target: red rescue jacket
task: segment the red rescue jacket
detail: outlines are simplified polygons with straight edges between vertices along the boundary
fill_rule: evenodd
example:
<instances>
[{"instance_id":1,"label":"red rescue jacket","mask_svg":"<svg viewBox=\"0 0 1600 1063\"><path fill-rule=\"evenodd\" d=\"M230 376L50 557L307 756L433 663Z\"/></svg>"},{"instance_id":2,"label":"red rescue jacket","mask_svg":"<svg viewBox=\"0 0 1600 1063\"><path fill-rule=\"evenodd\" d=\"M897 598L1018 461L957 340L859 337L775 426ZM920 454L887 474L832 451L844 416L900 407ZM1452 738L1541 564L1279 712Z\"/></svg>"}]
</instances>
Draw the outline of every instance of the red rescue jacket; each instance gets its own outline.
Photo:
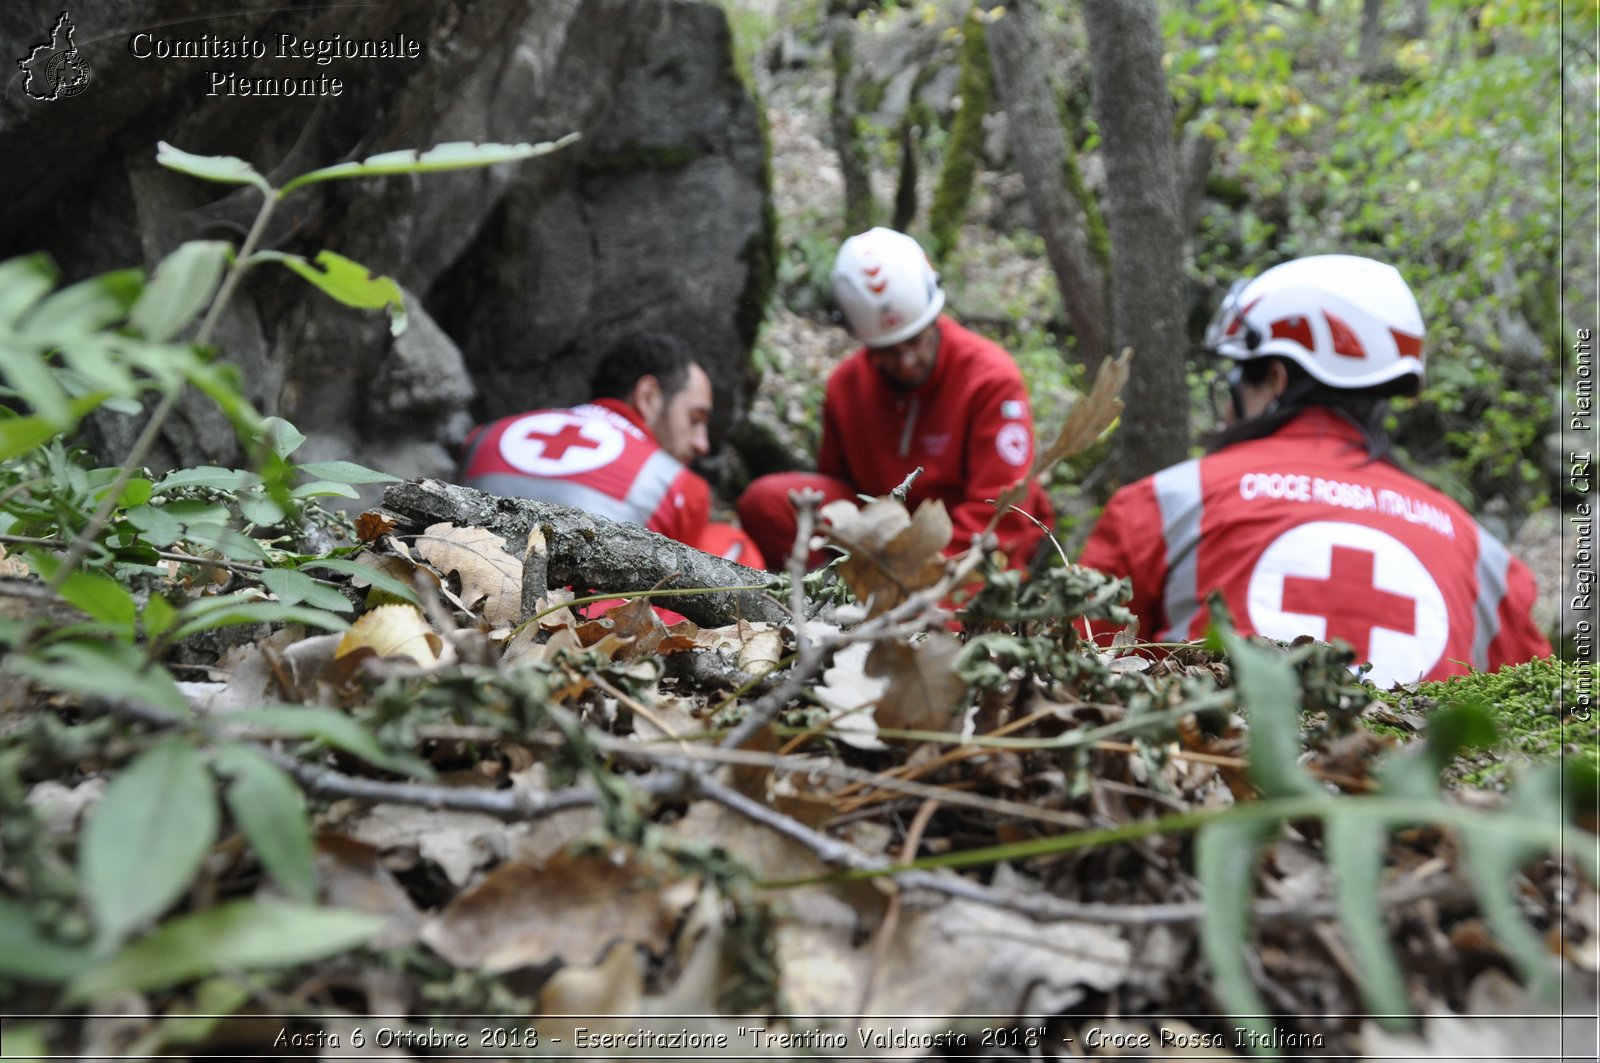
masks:
<instances>
[{"instance_id":1,"label":"red rescue jacket","mask_svg":"<svg viewBox=\"0 0 1600 1063\"><path fill-rule=\"evenodd\" d=\"M859 493L886 496L920 465L924 470L910 488L907 501L912 512L926 498L942 499L955 529L948 553L966 550L973 535L985 529L995 510L991 502L1028 470L1034 457L1032 411L1019 369L1005 350L942 315L937 319L940 341L935 367L928 380L911 392L897 392L871 365L866 349L859 349L836 368L827 385L817 471L849 482ZM1014 565L1027 565L1045 532L1016 513L1008 513L996 528L1000 546ZM1054 512L1043 489L1034 481L1021 506L1049 527Z\"/></svg>"},{"instance_id":2,"label":"red rescue jacket","mask_svg":"<svg viewBox=\"0 0 1600 1063\"><path fill-rule=\"evenodd\" d=\"M1380 686L1495 668L1550 654L1551 647L1530 616L1536 590L1531 572L1454 501L1387 462L1369 459L1360 429L1330 411L1315 407L1265 438L1235 444L1208 456L1180 463L1116 492L1080 557L1081 564L1130 579L1142 638L1167 641L1202 637L1209 621L1205 598L1219 589L1238 630L1286 641L1302 635L1350 642L1360 660L1374 663L1369 677Z\"/></svg>"},{"instance_id":3,"label":"red rescue jacket","mask_svg":"<svg viewBox=\"0 0 1600 1063\"><path fill-rule=\"evenodd\" d=\"M522 497L572 506L603 517L636 524L684 543L699 544L709 519L710 492L707 483L660 447L632 406L614 399L601 399L575 408L543 410L507 417L475 429L465 442L461 481L467 486L506 497Z\"/></svg>"}]
</instances>

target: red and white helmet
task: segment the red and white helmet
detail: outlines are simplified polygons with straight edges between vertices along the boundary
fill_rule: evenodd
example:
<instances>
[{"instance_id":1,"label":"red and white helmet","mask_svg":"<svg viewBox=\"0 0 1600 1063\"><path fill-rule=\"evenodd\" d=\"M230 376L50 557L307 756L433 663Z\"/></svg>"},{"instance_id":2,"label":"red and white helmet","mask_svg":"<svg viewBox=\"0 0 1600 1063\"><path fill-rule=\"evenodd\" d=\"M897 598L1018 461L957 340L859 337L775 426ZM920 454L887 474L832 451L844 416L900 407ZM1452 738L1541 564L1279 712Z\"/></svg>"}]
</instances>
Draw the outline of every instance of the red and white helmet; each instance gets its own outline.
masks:
<instances>
[{"instance_id":1,"label":"red and white helmet","mask_svg":"<svg viewBox=\"0 0 1600 1063\"><path fill-rule=\"evenodd\" d=\"M1298 259L1273 267L1252 280L1238 282L1223 301L1206 332L1204 344L1209 352L1239 361L1278 355L1295 361L1318 381L1335 388L1362 389L1393 385L1389 390L1412 394L1419 388L1423 371L1424 323L1414 295L1396 268L1372 259L1347 255L1324 255Z\"/></svg>"},{"instance_id":2,"label":"red and white helmet","mask_svg":"<svg viewBox=\"0 0 1600 1063\"><path fill-rule=\"evenodd\" d=\"M881 226L845 240L838 253L831 276L833 295L853 335L868 347L891 346L917 335L935 320L946 301L938 277L922 247L910 236Z\"/></svg>"}]
</instances>

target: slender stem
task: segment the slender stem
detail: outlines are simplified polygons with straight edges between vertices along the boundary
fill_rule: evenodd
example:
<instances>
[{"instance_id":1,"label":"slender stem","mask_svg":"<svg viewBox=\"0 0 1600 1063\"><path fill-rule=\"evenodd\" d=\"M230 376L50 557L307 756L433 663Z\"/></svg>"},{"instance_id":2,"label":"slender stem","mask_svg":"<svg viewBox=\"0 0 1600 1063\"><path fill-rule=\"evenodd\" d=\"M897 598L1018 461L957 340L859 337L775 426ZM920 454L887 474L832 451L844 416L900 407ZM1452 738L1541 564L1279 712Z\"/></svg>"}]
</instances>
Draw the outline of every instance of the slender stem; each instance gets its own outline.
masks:
<instances>
[{"instance_id":1,"label":"slender stem","mask_svg":"<svg viewBox=\"0 0 1600 1063\"><path fill-rule=\"evenodd\" d=\"M50 583L51 591L57 591L83 559L108 522L124 490L156 441L167 418L175 408L183 388L180 381L169 386L125 459L117 477L106 491L91 519L77 537ZM208 343L222 310L234 292L277 202L277 195L267 195L254 223L211 305L194 341L198 346Z\"/></svg>"}]
</instances>

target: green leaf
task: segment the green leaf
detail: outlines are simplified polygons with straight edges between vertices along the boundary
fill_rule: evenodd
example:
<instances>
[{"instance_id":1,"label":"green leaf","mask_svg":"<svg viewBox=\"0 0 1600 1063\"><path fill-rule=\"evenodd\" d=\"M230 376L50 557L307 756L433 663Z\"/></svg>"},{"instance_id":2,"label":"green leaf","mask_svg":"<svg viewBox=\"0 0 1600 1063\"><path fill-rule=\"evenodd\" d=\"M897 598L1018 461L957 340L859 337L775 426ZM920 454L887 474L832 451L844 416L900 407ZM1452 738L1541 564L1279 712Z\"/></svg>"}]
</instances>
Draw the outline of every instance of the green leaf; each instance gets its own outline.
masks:
<instances>
[{"instance_id":1,"label":"green leaf","mask_svg":"<svg viewBox=\"0 0 1600 1063\"><path fill-rule=\"evenodd\" d=\"M0 415L0 461L6 461L35 449L65 430L53 423L37 415L21 417Z\"/></svg>"},{"instance_id":2,"label":"green leaf","mask_svg":"<svg viewBox=\"0 0 1600 1063\"><path fill-rule=\"evenodd\" d=\"M411 149L393 151L372 156L361 162L344 163L306 173L289 181L282 190L283 195L301 186L324 181L383 175L432 172L484 166L536 157L562 148L580 139L580 134L573 132L555 141L536 144L521 143L512 145L495 143L447 142L426 151Z\"/></svg>"},{"instance_id":3,"label":"green leaf","mask_svg":"<svg viewBox=\"0 0 1600 1063\"><path fill-rule=\"evenodd\" d=\"M122 642L65 641L52 644L25 655L11 655L3 665L7 671L29 677L53 689L114 702L133 701L164 710L176 716L187 717L190 713L188 702L169 673L159 666L149 665L136 647Z\"/></svg>"},{"instance_id":4,"label":"green leaf","mask_svg":"<svg viewBox=\"0 0 1600 1063\"><path fill-rule=\"evenodd\" d=\"M36 342L51 345L62 344L105 328L122 319L139 295L143 282L142 272L134 268L105 273L62 289L38 304L21 322L18 331L20 335Z\"/></svg>"},{"instance_id":5,"label":"green leaf","mask_svg":"<svg viewBox=\"0 0 1600 1063\"><path fill-rule=\"evenodd\" d=\"M234 491L257 485L261 482L260 477L252 472L213 466L198 466L175 471L164 476L155 486L155 493L162 494L182 488L203 487L227 491Z\"/></svg>"},{"instance_id":6,"label":"green leaf","mask_svg":"<svg viewBox=\"0 0 1600 1063\"><path fill-rule=\"evenodd\" d=\"M1367 1007L1375 1016L1410 1010L1403 974L1390 947L1388 930L1379 896L1388 833L1382 824L1369 819L1334 815L1327 820L1325 842L1328 860L1334 872L1337 889L1336 901L1345 938L1358 965L1360 990ZM1405 1026L1405 1020L1391 1017L1379 1019L1385 1026Z\"/></svg>"},{"instance_id":7,"label":"green leaf","mask_svg":"<svg viewBox=\"0 0 1600 1063\"><path fill-rule=\"evenodd\" d=\"M279 568L271 568L260 573L260 582L285 605L295 605L305 601L317 608L349 613L353 607L348 599L333 588L317 582L314 578L296 570Z\"/></svg>"},{"instance_id":8,"label":"green leaf","mask_svg":"<svg viewBox=\"0 0 1600 1063\"><path fill-rule=\"evenodd\" d=\"M391 277L380 275L374 276L367 268L333 251L323 250L318 254L314 265L301 256L275 251L262 251L252 255L252 261L277 261L338 302L359 309L388 309L391 335L400 335L406 329L406 313L403 296L399 287Z\"/></svg>"},{"instance_id":9,"label":"green leaf","mask_svg":"<svg viewBox=\"0 0 1600 1063\"><path fill-rule=\"evenodd\" d=\"M34 351L13 345L0 344L0 362L3 366L6 380L16 393L32 407L36 415L60 430L67 430L75 424L69 397L56 375L56 370Z\"/></svg>"},{"instance_id":10,"label":"green leaf","mask_svg":"<svg viewBox=\"0 0 1600 1063\"><path fill-rule=\"evenodd\" d=\"M1260 1016L1270 1014L1255 987L1244 953L1249 939L1250 914L1255 888L1255 867L1259 849L1273 832L1275 824L1245 820L1220 820L1204 826L1195 839L1196 872L1206 904L1200 927L1203 952L1212 970L1216 990L1224 1007L1244 1026L1259 1035L1267 1035L1271 1029Z\"/></svg>"},{"instance_id":11,"label":"green leaf","mask_svg":"<svg viewBox=\"0 0 1600 1063\"><path fill-rule=\"evenodd\" d=\"M220 523L191 523L186 527L185 538L193 544L213 550L230 559L251 562L265 562L270 559L266 551L255 539Z\"/></svg>"},{"instance_id":12,"label":"green leaf","mask_svg":"<svg viewBox=\"0 0 1600 1063\"><path fill-rule=\"evenodd\" d=\"M305 442L306 437L296 429L294 425L281 417L271 416L264 420L262 434L266 437L271 450L280 458L287 458Z\"/></svg>"},{"instance_id":13,"label":"green leaf","mask_svg":"<svg viewBox=\"0 0 1600 1063\"><path fill-rule=\"evenodd\" d=\"M391 753L385 750L371 733L350 717L332 709L302 706L270 706L228 713L228 721L253 724L278 733L316 740L351 753L377 767L397 773L427 778L432 776L432 769L421 759L406 753Z\"/></svg>"},{"instance_id":14,"label":"green leaf","mask_svg":"<svg viewBox=\"0 0 1600 1063\"><path fill-rule=\"evenodd\" d=\"M248 163L234 156L203 156L191 154L162 141L158 143L157 160L159 165L199 178L220 183L255 185L267 196L274 194L270 184Z\"/></svg>"},{"instance_id":15,"label":"green leaf","mask_svg":"<svg viewBox=\"0 0 1600 1063\"><path fill-rule=\"evenodd\" d=\"M190 241L181 245L157 266L154 276L133 308L129 321L147 340L164 342L176 336L209 306L221 281L232 247L224 241Z\"/></svg>"},{"instance_id":16,"label":"green leaf","mask_svg":"<svg viewBox=\"0 0 1600 1063\"><path fill-rule=\"evenodd\" d=\"M214 756L215 766L233 777L224 794L229 810L264 867L293 899L309 903L315 901L316 881L310 824L299 788L285 771L248 746L232 744L221 747Z\"/></svg>"},{"instance_id":17,"label":"green leaf","mask_svg":"<svg viewBox=\"0 0 1600 1063\"><path fill-rule=\"evenodd\" d=\"M414 587L376 568L347 559L322 559L299 565L300 570L319 568L351 575L364 581L374 588L420 606L421 602Z\"/></svg>"},{"instance_id":18,"label":"green leaf","mask_svg":"<svg viewBox=\"0 0 1600 1063\"><path fill-rule=\"evenodd\" d=\"M118 505L125 507L134 507L146 504L153 495L153 482L143 477L134 477L127 481L118 500Z\"/></svg>"},{"instance_id":19,"label":"green leaf","mask_svg":"<svg viewBox=\"0 0 1600 1063\"><path fill-rule=\"evenodd\" d=\"M292 497L296 499L302 499L333 496L355 499L359 499L359 492L346 484L330 481L313 481L296 487L292 492Z\"/></svg>"},{"instance_id":20,"label":"green leaf","mask_svg":"<svg viewBox=\"0 0 1600 1063\"><path fill-rule=\"evenodd\" d=\"M60 354L65 364L80 378L84 385L122 397L137 395L142 386L129 371L119 348L119 338L102 333L77 338L60 346Z\"/></svg>"},{"instance_id":21,"label":"green leaf","mask_svg":"<svg viewBox=\"0 0 1600 1063\"><path fill-rule=\"evenodd\" d=\"M86 968L92 960L92 954L87 947L64 944L51 937L33 918L26 906L13 899L0 896L0 976L34 982L54 983L67 980Z\"/></svg>"},{"instance_id":22,"label":"green leaf","mask_svg":"<svg viewBox=\"0 0 1600 1063\"><path fill-rule=\"evenodd\" d=\"M112 626L131 640L137 607L132 595L117 581L103 574L82 570L71 573L60 588L61 596L86 613Z\"/></svg>"},{"instance_id":23,"label":"green leaf","mask_svg":"<svg viewBox=\"0 0 1600 1063\"><path fill-rule=\"evenodd\" d=\"M383 918L363 913L283 902L237 900L170 921L145 938L131 944L102 965L80 976L69 986L68 1001L79 1003L128 990L145 991L160 989L220 971L284 967L343 953L368 941L384 927Z\"/></svg>"},{"instance_id":24,"label":"green leaf","mask_svg":"<svg viewBox=\"0 0 1600 1063\"><path fill-rule=\"evenodd\" d=\"M50 257L42 252L9 259L0 263L0 330L10 329L25 312L53 289L59 277L59 272Z\"/></svg>"},{"instance_id":25,"label":"green leaf","mask_svg":"<svg viewBox=\"0 0 1600 1063\"><path fill-rule=\"evenodd\" d=\"M183 534L183 522L177 517L167 512L167 507L146 505L130 508L124 515L124 519L135 528L139 530L150 544L157 547L166 547L176 542Z\"/></svg>"},{"instance_id":26,"label":"green leaf","mask_svg":"<svg viewBox=\"0 0 1600 1063\"><path fill-rule=\"evenodd\" d=\"M215 838L219 819L211 780L201 755L180 739L170 737L139 756L114 778L84 827L79 858L81 883L102 941L120 943L133 930L164 912L188 887Z\"/></svg>"},{"instance_id":27,"label":"green leaf","mask_svg":"<svg viewBox=\"0 0 1600 1063\"><path fill-rule=\"evenodd\" d=\"M336 461L314 462L297 465L297 470L307 475L346 484L366 484L400 482L400 478L349 461L335 460Z\"/></svg>"},{"instance_id":28,"label":"green leaf","mask_svg":"<svg viewBox=\"0 0 1600 1063\"><path fill-rule=\"evenodd\" d=\"M299 623L332 631L341 631L350 627L347 621L328 612L236 595L229 595L191 603L180 610L180 622L171 637L181 639L205 630L237 625L280 622Z\"/></svg>"},{"instance_id":29,"label":"green leaf","mask_svg":"<svg viewBox=\"0 0 1600 1063\"><path fill-rule=\"evenodd\" d=\"M1223 628L1219 634L1232 666L1235 689L1248 718L1250 730L1249 766L1252 781L1266 797L1326 796L1323 787L1297 763L1301 749L1299 720L1301 699L1298 681L1292 666L1279 655L1249 643L1230 629Z\"/></svg>"},{"instance_id":30,"label":"green leaf","mask_svg":"<svg viewBox=\"0 0 1600 1063\"><path fill-rule=\"evenodd\" d=\"M236 494L235 501L245 519L258 527L272 527L284 520L287 514L283 508L261 488L257 488Z\"/></svg>"},{"instance_id":31,"label":"green leaf","mask_svg":"<svg viewBox=\"0 0 1600 1063\"><path fill-rule=\"evenodd\" d=\"M142 621L146 636L150 638L157 638L169 630L177 620L178 616L177 610L163 597L159 594L152 592L147 601L142 614Z\"/></svg>"}]
</instances>

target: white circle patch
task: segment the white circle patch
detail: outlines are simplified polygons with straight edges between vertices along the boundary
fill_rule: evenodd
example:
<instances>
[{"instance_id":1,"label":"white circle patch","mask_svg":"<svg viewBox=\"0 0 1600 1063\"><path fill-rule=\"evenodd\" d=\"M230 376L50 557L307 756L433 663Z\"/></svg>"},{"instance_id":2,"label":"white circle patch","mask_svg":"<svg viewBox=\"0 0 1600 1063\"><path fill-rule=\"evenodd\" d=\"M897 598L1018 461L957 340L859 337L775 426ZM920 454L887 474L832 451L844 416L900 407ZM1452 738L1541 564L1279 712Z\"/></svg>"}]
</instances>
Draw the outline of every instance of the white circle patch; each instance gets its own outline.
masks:
<instances>
[{"instance_id":1,"label":"white circle patch","mask_svg":"<svg viewBox=\"0 0 1600 1063\"><path fill-rule=\"evenodd\" d=\"M1324 641L1341 638L1355 648L1357 662L1372 661L1371 680L1381 686L1412 681L1430 671L1443 653L1449 634L1448 610L1442 593L1423 562L1398 539L1372 528L1347 522L1321 521L1299 525L1276 538L1261 555L1250 577L1246 604L1251 625L1258 634L1286 642L1305 634Z\"/></svg>"},{"instance_id":2,"label":"white circle patch","mask_svg":"<svg viewBox=\"0 0 1600 1063\"><path fill-rule=\"evenodd\" d=\"M1011 422L1004 425L996 435L996 449L1002 459L1013 466L1022 466L1028 464L1032 441L1028 428L1020 422Z\"/></svg>"},{"instance_id":3,"label":"white circle patch","mask_svg":"<svg viewBox=\"0 0 1600 1063\"><path fill-rule=\"evenodd\" d=\"M501 436L499 447L501 455L508 464L530 475L549 477L569 476L597 469L615 460L623 451L626 442L620 430L602 421L576 417L557 410L527 415L512 423Z\"/></svg>"}]
</instances>

